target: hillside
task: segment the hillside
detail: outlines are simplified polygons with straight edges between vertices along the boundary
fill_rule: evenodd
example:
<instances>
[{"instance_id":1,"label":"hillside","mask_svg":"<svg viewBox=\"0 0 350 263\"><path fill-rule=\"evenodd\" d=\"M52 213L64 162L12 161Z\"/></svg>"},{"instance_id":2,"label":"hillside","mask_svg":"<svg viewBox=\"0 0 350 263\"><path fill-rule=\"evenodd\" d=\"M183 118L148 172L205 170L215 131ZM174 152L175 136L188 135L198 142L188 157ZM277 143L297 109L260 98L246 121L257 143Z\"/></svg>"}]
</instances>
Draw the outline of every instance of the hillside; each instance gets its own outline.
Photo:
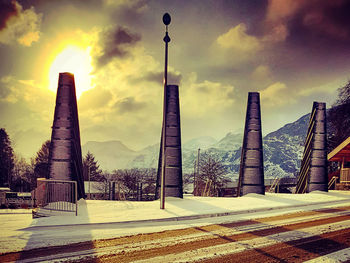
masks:
<instances>
[{"instance_id":1,"label":"hillside","mask_svg":"<svg viewBox=\"0 0 350 263\"><path fill-rule=\"evenodd\" d=\"M102 142L90 141L82 146L82 153L84 157L88 151L94 154L95 158L100 165L101 169L110 171L118 168L120 169L127 168L129 163L136 157L138 153L130 149L121 142L119 141L108 141Z\"/></svg>"},{"instance_id":2,"label":"hillside","mask_svg":"<svg viewBox=\"0 0 350 263\"><path fill-rule=\"evenodd\" d=\"M264 150L264 155L265 177L268 178L280 177L293 175L298 171L302 155L304 138L308 129L309 113L296 121L288 124L277 130L268 134L263 138ZM88 151L93 153L98 161L102 169L110 171L116 169L157 167L159 152L159 144L151 145L139 151L133 151L119 141L108 141L106 142L88 142L83 147L83 155ZM194 163L197 157L198 147L203 152L208 152L224 163L230 173L234 178L238 177L238 172L240 163L241 147L243 138L243 134L235 134L230 132L225 137L218 141L213 138L208 136L195 138L187 142L183 143L182 151L183 159L183 173L192 173Z\"/></svg>"}]
</instances>

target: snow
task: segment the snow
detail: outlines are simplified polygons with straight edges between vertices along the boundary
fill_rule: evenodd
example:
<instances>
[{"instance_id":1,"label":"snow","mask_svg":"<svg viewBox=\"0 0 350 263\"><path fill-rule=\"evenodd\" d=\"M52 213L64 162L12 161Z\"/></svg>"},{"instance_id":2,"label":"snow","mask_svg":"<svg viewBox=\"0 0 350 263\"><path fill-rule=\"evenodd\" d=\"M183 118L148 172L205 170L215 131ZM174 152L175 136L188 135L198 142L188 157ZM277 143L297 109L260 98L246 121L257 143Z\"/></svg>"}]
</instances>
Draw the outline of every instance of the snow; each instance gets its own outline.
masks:
<instances>
[{"instance_id":1,"label":"snow","mask_svg":"<svg viewBox=\"0 0 350 263\"><path fill-rule=\"evenodd\" d=\"M80 200L78 207L78 217L73 214L66 216L54 216L36 219L32 219L31 210L20 209L14 210L0 210L0 222L2 229L0 236L0 253L57 245L61 245L85 241L110 238L141 233L147 233L172 229L250 219L307 210L350 205L350 192L340 191L320 192L316 191L308 194L299 195L266 193L265 195L250 194L237 198L194 197L186 194L183 199L173 198L167 198L164 211L159 208L159 201L143 202L119 201Z\"/></svg>"},{"instance_id":2,"label":"snow","mask_svg":"<svg viewBox=\"0 0 350 263\"><path fill-rule=\"evenodd\" d=\"M303 262L305 263L331 263L348 262L350 255L350 248L346 248L326 255L324 256L318 257L314 259Z\"/></svg>"}]
</instances>

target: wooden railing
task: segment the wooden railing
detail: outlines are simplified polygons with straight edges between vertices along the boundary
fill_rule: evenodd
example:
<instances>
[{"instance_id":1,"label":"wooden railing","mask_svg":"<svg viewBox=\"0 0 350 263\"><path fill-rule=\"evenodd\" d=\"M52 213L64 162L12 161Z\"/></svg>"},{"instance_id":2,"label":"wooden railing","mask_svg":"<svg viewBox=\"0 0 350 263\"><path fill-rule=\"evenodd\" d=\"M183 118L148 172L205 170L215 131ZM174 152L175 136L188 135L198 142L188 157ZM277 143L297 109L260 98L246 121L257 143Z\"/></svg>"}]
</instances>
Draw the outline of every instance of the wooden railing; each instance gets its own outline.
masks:
<instances>
[{"instance_id":1,"label":"wooden railing","mask_svg":"<svg viewBox=\"0 0 350 263\"><path fill-rule=\"evenodd\" d=\"M350 183L350 168L344 168L340 170L340 183Z\"/></svg>"},{"instance_id":2,"label":"wooden railing","mask_svg":"<svg viewBox=\"0 0 350 263\"><path fill-rule=\"evenodd\" d=\"M336 184L336 181L338 177L335 176L334 175L328 183L328 189L331 189L332 186Z\"/></svg>"}]
</instances>

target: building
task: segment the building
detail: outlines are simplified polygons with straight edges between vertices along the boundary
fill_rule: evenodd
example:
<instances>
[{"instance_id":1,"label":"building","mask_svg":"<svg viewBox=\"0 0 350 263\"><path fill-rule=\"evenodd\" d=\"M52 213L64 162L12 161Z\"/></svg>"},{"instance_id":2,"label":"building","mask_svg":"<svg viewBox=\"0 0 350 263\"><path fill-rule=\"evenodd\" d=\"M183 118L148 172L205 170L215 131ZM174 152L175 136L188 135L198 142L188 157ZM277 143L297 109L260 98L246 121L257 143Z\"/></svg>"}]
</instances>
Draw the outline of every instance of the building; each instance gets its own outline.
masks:
<instances>
[{"instance_id":1,"label":"building","mask_svg":"<svg viewBox=\"0 0 350 263\"><path fill-rule=\"evenodd\" d=\"M350 136L339 145L331 152L328 155L328 161L331 162L338 162L338 170L334 173L332 173L332 178L330 178L331 181L334 175L334 177L333 181L338 183L337 184L336 189L349 189L350 191Z\"/></svg>"},{"instance_id":2,"label":"building","mask_svg":"<svg viewBox=\"0 0 350 263\"><path fill-rule=\"evenodd\" d=\"M107 184L103 182L91 181L85 181L84 184L86 185L84 185L86 193L87 199L94 200L105 200L109 199L109 191L108 186Z\"/></svg>"}]
</instances>

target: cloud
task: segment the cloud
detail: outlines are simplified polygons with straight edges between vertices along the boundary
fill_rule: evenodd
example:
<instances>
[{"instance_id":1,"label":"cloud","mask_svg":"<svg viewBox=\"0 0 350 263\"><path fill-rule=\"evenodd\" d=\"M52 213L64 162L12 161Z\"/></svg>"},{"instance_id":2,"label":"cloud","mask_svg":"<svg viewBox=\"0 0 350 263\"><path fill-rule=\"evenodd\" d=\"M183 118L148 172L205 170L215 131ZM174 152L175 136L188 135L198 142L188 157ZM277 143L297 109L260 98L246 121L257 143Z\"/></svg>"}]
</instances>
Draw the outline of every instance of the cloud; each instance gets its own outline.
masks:
<instances>
[{"instance_id":1,"label":"cloud","mask_svg":"<svg viewBox=\"0 0 350 263\"><path fill-rule=\"evenodd\" d=\"M112 7L115 8L128 9L138 13L145 11L146 8L147 10L148 4L147 6L148 0L105 0L103 1L106 6L110 8Z\"/></svg>"},{"instance_id":2,"label":"cloud","mask_svg":"<svg viewBox=\"0 0 350 263\"><path fill-rule=\"evenodd\" d=\"M140 102L136 101L134 97L128 97L117 101L114 106L120 114L124 114L126 113L138 111L146 107L146 103L144 102Z\"/></svg>"},{"instance_id":3,"label":"cloud","mask_svg":"<svg viewBox=\"0 0 350 263\"><path fill-rule=\"evenodd\" d=\"M140 77L134 78L134 81L137 82L147 81L156 83L160 84L163 83L164 74L165 73L161 71L155 72L148 71L145 75ZM182 78L182 76L180 72L169 71L168 74L168 84L175 84L180 85Z\"/></svg>"},{"instance_id":4,"label":"cloud","mask_svg":"<svg viewBox=\"0 0 350 263\"><path fill-rule=\"evenodd\" d=\"M42 14L36 14L34 7L24 10L20 4L16 1L2 1L0 3L0 43L5 44L9 44L18 43L25 46L31 46L33 42L35 42L39 40L41 32L40 33L40 28L42 20Z\"/></svg>"},{"instance_id":5,"label":"cloud","mask_svg":"<svg viewBox=\"0 0 350 263\"><path fill-rule=\"evenodd\" d=\"M251 75L252 79L256 80L257 81L267 81L271 79L272 78L272 74L269 67L266 65L258 65L254 70Z\"/></svg>"},{"instance_id":6,"label":"cloud","mask_svg":"<svg viewBox=\"0 0 350 263\"><path fill-rule=\"evenodd\" d=\"M262 88L270 85L273 84L274 81L273 80L274 78L272 73L268 65L263 64L258 66L253 70L253 71L248 78L251 80L251 85L254 90L258 90Z\"/></svg>"},{"instance_id":7,"label":"cloud","mask_svg":"<svg viewBox=\"0 0 350 263\"><path fill-rule=\"evenodd\" d=\"M350 19L348 15L350 8L350 2L345 0L325 1L311 0L307 1L301 0L286 0L282 1L278 0L269 0L265 20L265 35L264 40L276 42L285 41L288 36L292 34L302 38L309 37L313 38L326 37L330 37L349 40L349 27Z\"/></svg>"},{"instance_id":8,"label":"cloud","mask_svg":"<svg viewBox=\"0 0 350 263\"><path fill-rule=\"evenodd\" d=\"M308 1L298 0L286 0L282 1L278 0L269 0L267 10L265 24L266 32L264 37L264 41L273 42L280 42L285 41L289 34L289 30L288 25L290 21L294 18L297 13L305 7L309 3L314 1L312 0Z\"/></svg>"},{"instance_id":9,"label":"cloud","mask_svg":"<svg viewBox=\"0 0 350 263\"><path fill-rule=\"evenodd\" d=\"M119 48L128 53L120 59L111 59L105 64L93 73L92 86L97 87L83 93L78 101L79 113L82 135L82 140L108 140L112 139L121 140L130 146L139 148L157 142L159 137L161 126L162 103L163 93L161 77L162 65L142 46L142 42L136 44L134 41L131 45L126 47L118 45ZM176 72L176 75L182 75L175 70L171 69L170 72ZM160 81L156 82L157 77L160 77Z\"/></svg>"},{"instance_id":10,"label":"cloud","mask_svg":"<svg viewBox=\"0 0 350 263\"><path fill-rule=\"evenodd\" d=\"M348 18L348 11L345 15L344 12L345 10L349 11L350 4L343 1L333 1L335 2L325 3L317 8L311 8L304 14L303 19L303 25L313 31L315 31L320 34L326 35L337 38L344 39L349 37L349 30L348 25L350 21L350 18ZM344 8L344 11L340 10Z\"/></svg>"},{"instance_id":11,"label":"cloud","mask_svg":"<svg viewBox=\"0 0 350 263\"><path fill-rule=\"evenodd\" d=\"M5 101L9 102L13 100L10 96L11 94L11 90L10 83L12 79L12 77L10 76L5 76L0 79L0 86L1 84L0 93L0 101Z\"/></svg>"},{"instance_id":12,"label":"cloud","mask_svg":"<svg viewBox=\"0 0 350 263\"><path fill-rule=\"evenodd\" d=\"M95 87L82 93L78 103L79 109L84 110L97 110L108 106L109 102L111 102L113 98L112 92L104 88L99 87Z\"/></svg>"},{"instance_id":13,"label":"cloud","mask_svg":"<svg viewBox=\"0 0 350 263\"><path fill-rule=\"evenodd\" d=\"M267 10L266 19L269 21L278 22L285 21L292 16L305 5L307 4L307 1L301 0L269 0Z\"/></svg>"},{"instance_id":14,"label":"cloud","mask_svg":"<svg viewBox=\"0 0 350 263\"><path fill-rule=\"evenodd\" d=\"M135 28L141 28L146 25L145 20L147 16L149 10L149 0L105 0L103 1L106 11L115 23L116 20L123 25L136 26ZM146 21L149 23L151 20Z\"/></svg>"},{"instance_id":15,"label":"cloud","mask_svg":"<svg viewBox=\"0 0 350 263\"><path fill-rule=\"evenodd\" d=\"M46 87L42 87L37 83L33 80L18 80L13 76L9 75L1 78L0 81L0 89L3 95L0 99L0 103L5 103L17 105L19 104L23 104L31 108L30 110L39 114L43 113L47 113L49 108L48 105L50 99L52 99L54 94L46 89Z\"/></svg>"},{"instance_id":16,"label":"cloud","mask_svg":"<svg viewBox=\"0 0 350 263\"><path fill-rule=\"evenodd\" d=\"M17 16L18 14L17 6L15 1L1 0L0 3L0 30L1 30L6 27L7 20L12 16Z\"/></svg>"},{"instance_id":17,"label":"cloud","mask_svg":"<svg viewBox=\"0 0 350 263\"><path fill-rule=\"evenodd\" d=\"M206 80L198 83L197 74L193 71L187 78L184 82L183 89L180 89L180 94L183 107L186 117L194 116L192 117L207 116L213 114L215 115L226 110L233 105L234 101L234 86Z\"/></svg>"},{"instance_id":18,"label":"cloud","mask_svg":"<svg viewBox=\"0 0 350 263\"><path fill-rule=\"evenodd\" d=\"M134 46L137 42L141 40L141 36L135 33L131 33L127 28L116 26L110 27L103 30L99 33L99 39L97 44L93 50L92 49L92 54L95 65L99 68L104 66L110 62L115 58L122 58L126 57L130 54L129 47Z\"/></svg>"},{"instance_id":19,"label":"cloud","mask_svg":"<svg viewBox=\"0 0 350 263\"><path fill-rule=\"evenodd\" d=\"M325 83L321 85L311 87L307 87L298 91L298 95L304 97L308 97L310 96L315 97L319 95L320 94L326 94L333 95L337 93L337 89L343 85L345 81L342 79L335 79L337 80L327 83Z\"/></svg>"},{"instance_id":20,"label":"cloud","mask_svg":"<svg viewBox=\"0 0 350 263\"><path fill-rule=\"evenodd\" d=\"M26 157L30 157L37 151L44 140L49 138L51 131L51 126L53 121L55 100L54 93L49 91L46 87L42 87L33 80L19 80L12 76L5 76L0 79L0 113L1 125L7 129L14 143L13 144L16 151L20 151Z\"/></svg>"},{"instance_id":21,"label":"cloud","mask_svg":"<svg viewBox=\"0 0 350 263\"><path fill-rule=\"evenodd\" d=\"M284 83L279 82L275 82L275 83L269 86L265 89L260 91L260 92L262 103L265 107L269 107L282 106L289 104L295 103L296 101L292 96L292 95L290 91Z\"/></svg>"},{"instance_id":22,"label":"cloud","mask_svg":"<svg viewBox=\"0 0 350 263\"><path fill-rule=\"evenodd\" d=\"M217 38L217 43L222 47L228 49L232 49L245 52L254 52L260 49L261 45L259 39L253 36L247 34L247 28L245 24L244 23L240 23L240 24L232 28L227 32L225 34L221 35Z\"/></svg>"}]
</instances>

